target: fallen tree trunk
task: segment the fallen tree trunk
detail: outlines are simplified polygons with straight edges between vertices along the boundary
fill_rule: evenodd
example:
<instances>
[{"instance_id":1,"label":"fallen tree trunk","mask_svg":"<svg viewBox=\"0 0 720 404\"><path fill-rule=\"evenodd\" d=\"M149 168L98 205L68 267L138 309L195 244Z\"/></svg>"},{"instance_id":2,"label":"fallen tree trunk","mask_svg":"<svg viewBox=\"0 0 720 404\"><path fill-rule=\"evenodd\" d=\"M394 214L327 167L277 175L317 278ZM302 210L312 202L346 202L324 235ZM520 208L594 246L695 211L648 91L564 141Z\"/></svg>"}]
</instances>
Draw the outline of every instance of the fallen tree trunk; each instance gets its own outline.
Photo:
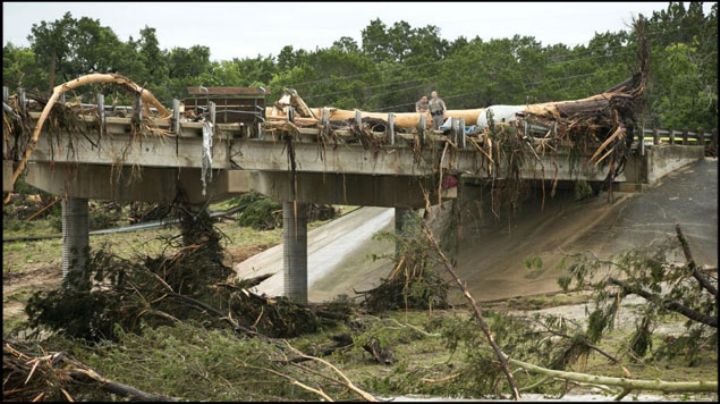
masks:
<instances>
[{"instance_id":1,"label":"fallen tree trunk","mask_svg":"<svg viewBox=\"0 0 720 404\"><path fill-rule=\"evenodd\" d=\"M523 106L493 106L496 107L512 107L518 109L517 115L528 116L535 116L549 119L566 118L581 114L593 114L608 115L612 103L615 98L623 98L634 99L640 95L641 91L616 86L616 90L594 95L583 99L542 103ZM395 127L410 129L418 127L422 114L426 117L426 128L432 127L432 118L429 112L424 113L410 112L394 113ZM444 118L463 119L467 126L478 124L481 118L492 106L485 108L481 108L458 110L445 110ZM334 121L347 121L355 118L357 110L348 110L326 107L330 110L329 120ZM270 119L287 119L287 113L274 107L267 107L266 116ZM387 120L388 112L376 112L360 111L361 117L383 120ZM302 108L304 117L310 115L315 118L322 116L322 108L306 108ZM514 120L516 116L510 116L506 121ZM295 92L295 97L301 101L299 97ZM503 118L499 118L497 124ZM300 105L304 105L304 101Z\"/></svg>"},{"instance_id":2,"label":"fallen tree trunk","mask_svg":"<svg viewBox=\"0 0 720 404\"><path fill-rule=\"evenodd\" d=\"M23 156L13 174L11 180L12 186L23 171L29 158L37 144L43 127L53 107L62 94L80 87L91 84L113 84L123 86L136 93L141 97L145 104L154 106L164 118L168 118L171 114L152 94L151 92L123 76L115 74L89 74L54 87L52 95L43 109L34 129L29 142L25 149ZM9 203L9 193L4 203Z\"/></svg>"}]
</instances>

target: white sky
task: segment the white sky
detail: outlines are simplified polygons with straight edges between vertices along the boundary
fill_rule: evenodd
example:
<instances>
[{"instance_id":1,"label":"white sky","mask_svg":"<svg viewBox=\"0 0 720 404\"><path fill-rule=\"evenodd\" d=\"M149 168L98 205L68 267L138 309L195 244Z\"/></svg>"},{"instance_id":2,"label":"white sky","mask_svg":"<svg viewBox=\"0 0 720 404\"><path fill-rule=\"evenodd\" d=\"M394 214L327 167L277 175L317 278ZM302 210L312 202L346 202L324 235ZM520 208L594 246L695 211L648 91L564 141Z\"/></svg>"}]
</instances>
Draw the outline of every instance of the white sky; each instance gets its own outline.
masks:
<instances>
[{"instance_id":1,"label":"white sky","mask_svg":"<svg viewBox=\"0 0 720 404\"><path fill-rule=\"evenodd\" d=\"M396 21L405 20L415 27L430 24L438 26L442 37L451 41L461 35L469 39L478 35L484 39L510 37L515 34L531 35L545 44L561 42L571 45L587 43L596 32L616 31L627 27L632 17L640 13L649 16L655 10L666 9L667 2L552 3L447 3L433 2L411 3L288 3L277 2L257 3L168 2L156 3L118 3L34 2L13 3L3 2L3 44L27 45L32 24L61 18L67 10L76 18L85 16L100 20L102 25L111 27L122 40L139 37L139 30L146 25L156 28L161 48L188 47L197 44L210 46L212 60L218 60L270 54L277 55L284 45L311 50L317 47L326 47L342 36L350 36L361 44L361 30L373 19L379 17L389 26ZM707 14L713 3L705 3L703 7Z\"/></svg>"}]
</instances>

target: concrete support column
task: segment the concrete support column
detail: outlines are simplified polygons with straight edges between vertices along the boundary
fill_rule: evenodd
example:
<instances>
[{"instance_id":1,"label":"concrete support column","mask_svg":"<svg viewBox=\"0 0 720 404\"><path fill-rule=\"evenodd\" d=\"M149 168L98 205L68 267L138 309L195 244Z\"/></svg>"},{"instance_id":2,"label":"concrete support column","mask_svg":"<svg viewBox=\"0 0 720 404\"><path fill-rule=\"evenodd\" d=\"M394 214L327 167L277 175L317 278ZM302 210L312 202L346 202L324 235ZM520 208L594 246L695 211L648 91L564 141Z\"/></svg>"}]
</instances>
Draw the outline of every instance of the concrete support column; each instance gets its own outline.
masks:
<instances>
[{"instance_id":1,"label":"concrete support column","mask_svg":"<svg viewBox=\"0 0 720 404\"><path fill-rule=\"evenodd\" d=\"M84 271L87 262L89 250L89 230L88 199L68 197L62 201L62 232L63 236L62 257L62 273L63 279L67 279L72 272L71 282L80 282L83 278L78 271ZM79 278L74 278L76 272Z\"/></svg>"},{"instance_id":2,"label":"concrete support column","mask_svg":"<svg viewBox=\"0 0 720 404\"><path fill-rule=\"evenodd\" d=\"M284 264L283 268L284 272L284 296L297 303L306 304L308 300L307 252L307 227L306 204L298 202L283 202L283 254Z\"/></svg>"}]
</instances>

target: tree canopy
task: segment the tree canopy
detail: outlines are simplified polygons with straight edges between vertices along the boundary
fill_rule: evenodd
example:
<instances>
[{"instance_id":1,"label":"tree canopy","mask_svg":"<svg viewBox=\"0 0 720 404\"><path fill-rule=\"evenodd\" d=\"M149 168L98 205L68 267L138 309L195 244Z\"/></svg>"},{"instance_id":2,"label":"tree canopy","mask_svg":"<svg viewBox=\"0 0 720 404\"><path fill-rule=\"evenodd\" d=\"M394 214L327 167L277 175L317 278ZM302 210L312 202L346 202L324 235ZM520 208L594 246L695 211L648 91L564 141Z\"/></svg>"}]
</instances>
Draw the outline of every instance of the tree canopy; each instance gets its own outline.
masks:
<instances>
[{"instance_id":1,"label":"tree canopy","mask_svg":"<svg viewBox=\"0 0 720 404\"><path fill-rule=\"evenodd\" d=\"M312 106L331 105L342 108L405 111L413 110L415 101L422 95L436 89L451 108L471 108L497 104L519 104L585 97L604 90L630 77L635 68L637 43L631 29L597 33L587 45L543 44L530 35L488 40L460 37L452 41L442 38L439 27L432 25L414 27L402 20L388 26L380 19L372 20L361 32L361 44L350 37L340 37L329 47L310 51L287 45L274 54L211 62L209 46L203 45L161 49L155 28L145 26L135 39L122 40L99 20L83 17L78 19L67 13L61 18L52 22L42 21L32 26L28 48L8 43L3 50L3 84L11 88L22 87L41 94L48 94L53 86L81 75L96 72L118 72L149 88L166 105L174 98L184 98L187 85L260 86L270 89L276 98L284 87L294 87ZM717 3L705 15L701 2L671 2L666 8L648 17L646 33L651 45L650 81L648 87L648 112L645 119L647 126L682 128L716 128L718 112L717 79Z\"/></svg>"}]
</instances>

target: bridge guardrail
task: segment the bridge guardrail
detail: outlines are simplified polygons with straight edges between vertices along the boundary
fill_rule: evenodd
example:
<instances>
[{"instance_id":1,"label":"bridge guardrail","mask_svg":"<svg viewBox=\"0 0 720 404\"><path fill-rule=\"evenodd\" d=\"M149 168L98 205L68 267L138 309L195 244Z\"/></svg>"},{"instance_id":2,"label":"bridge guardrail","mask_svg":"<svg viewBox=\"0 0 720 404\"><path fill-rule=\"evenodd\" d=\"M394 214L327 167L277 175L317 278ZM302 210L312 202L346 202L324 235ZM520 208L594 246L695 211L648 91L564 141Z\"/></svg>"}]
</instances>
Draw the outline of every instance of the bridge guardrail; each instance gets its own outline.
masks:
<instances>
[{"instance_id":1,"label":"bridge guardrail","mask_svg":"<svg viewBox=\"0 0 720 404\"><path fill-rule=\"evenodd\" d=\"M718 133L717 128L712 130L712 132L705 132L701 127L692 132L685 128L681 130L674 129L654 128L643 128L642 135L638 133L633 142L634 146L643 148L647 146L666 144L691 145L704 146L706 150L706 155L713 156L718 156ZM133 114L136 108L132 106L120 106L116 105L108 106L100 102L95 104L79 102L80 107L92 109L97 108L106 111L121 111L129 115ZM3 86L3 100L6 104L9 96L9 89ZM17 92L24 99L24 90L20 87ZM640 138L642 138L642 146L640 146ZM151 107L151 112L155 109Z\"/></svg>"},{"instance_id":2,"label":"bridge guardrail","mask_svg":"<svg viewBox=\"0 0 720 404\"><path fill-rule=\"evenodd\" d=\"M717 156L718 146L718 130L713 128L712 132L706 132L701 128L697 129L693 132L686 129L678 130L676 129L644 128L642 135L638 134L634 140L634 144L639 144L641 136L642 138L643 146L648 146L666 144L688 145L695 146L705 146L707 155Z\"/></svg>"}]
</instances>

